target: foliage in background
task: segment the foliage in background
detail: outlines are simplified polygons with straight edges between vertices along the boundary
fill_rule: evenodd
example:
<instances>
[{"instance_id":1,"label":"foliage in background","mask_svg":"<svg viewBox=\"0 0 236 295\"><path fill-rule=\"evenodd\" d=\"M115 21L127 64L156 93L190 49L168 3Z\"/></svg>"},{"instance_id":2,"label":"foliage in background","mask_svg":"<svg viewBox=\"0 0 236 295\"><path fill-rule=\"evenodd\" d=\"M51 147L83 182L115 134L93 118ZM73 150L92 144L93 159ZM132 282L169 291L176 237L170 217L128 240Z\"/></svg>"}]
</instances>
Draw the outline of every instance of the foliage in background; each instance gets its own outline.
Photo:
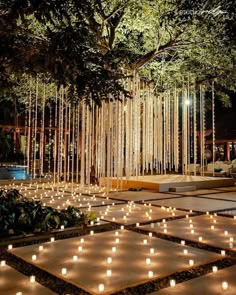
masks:
<instances>
[{"instance_id":1,"label":"foliage in background","mask_svg":"<svg viewBox=\"0 0 236 295\"><path fill-rule=\"evenodd\" d=\"M20 1L16 0L7 0L0 4L1 19L0 36L1 40L0 49L0 69L1 75L0 80L2 92L12 89L12 84L24 73L31 75L42 74L51 82L68 86L69 96L78 99L92 98L96 103L100 104L101 100L109 101L111 93L116 100L123 88L120 78L122 77L121 69L131 72L138 71L143 79L154 82L158 92L163 91L173 86L180 87L189 80L193 83L211 83L213 79L222 99L226 100L228 91L235 91L235 72L236 24L235 20L236 8L233 0L116 0L56 0L41 1L37 0ZM14 79L10 80L13 73Z\"/></svg>"},{"instance_id":2,"label":"foliage in background","mask_svg":"<svg viewBox=\"0 0 236 295\"><path fill-rule=\"evenodd\" d=\"M18 235L19 234L34 233L47 231L51 231L55 229L59 229L62 224L66 227L81 226L85 225L91 220L93 220L97 217L92 213L88 215L82 212L78 209L70 206L66 209L61 210L57 210L51 207L43 206L40 201L29 200L21 195L18 191L13 189L14 190L0 190L0 236Z\"/></svg>"}]
</instances>

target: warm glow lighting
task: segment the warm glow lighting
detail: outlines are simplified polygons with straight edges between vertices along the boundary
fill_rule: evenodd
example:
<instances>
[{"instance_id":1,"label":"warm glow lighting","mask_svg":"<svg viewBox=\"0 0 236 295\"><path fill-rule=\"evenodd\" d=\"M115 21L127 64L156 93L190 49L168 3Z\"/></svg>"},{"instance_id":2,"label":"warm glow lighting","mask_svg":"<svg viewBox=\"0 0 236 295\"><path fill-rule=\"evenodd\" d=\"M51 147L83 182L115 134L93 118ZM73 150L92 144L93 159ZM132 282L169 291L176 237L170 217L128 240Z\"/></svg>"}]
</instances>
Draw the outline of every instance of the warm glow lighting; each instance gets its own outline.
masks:
<instances>
[{"instance_id":1,"label":"warm glow lighting","mask_svg":"<svg viewBox=\"0 0 236 295\"><path fill-rule=\"evenodd\" d=\"M175 280L171 279L173 280L170 280L170 287L175 287L176 283Z\"/></svg>"},{"instance_id":2,"label":"warm glow lighting","mask_svg":"<svg viewBox=\"0 0 236 295\"><path fill-rule=\"evenodd\" d=\"M190 259L189 261L189 265L192 266L194 265L194 260Z\"/></svg>"},{"instance_id":3,"label":"warm glow lighting","mask_svg":"<svg viewBox=\"0 0 236 295\"><path fill-rule=\"evenodd\" d=\"M39 251L43 251L43 246L41 246L43 245L39 246Z\"/></svg>"},{"instance_id":4,"label":"warm glow lighting","mask_svg":"<svg viewBox=\"0 0 236 295\"><path fill-rule=\"evenodd\" d=\"M110 257L107 258L107 263L110 264L112 263L112 258Z\"/></svg>"},{"instance_id":5,"label":"warm glow lighting","mask_svg":"<svg viewBox=\"0 0 236 295\"><path fill-rule=\"evenodd\" d=\"M35 282L35 276L31 275L33 276L30 276L30 282L33 283Z\"/></svg>"},{"instance_id":6,"label":"warm glow lighting","mask_svg":"<svg viewBox=\"0 0 236 295\"><path fill-rule=\"evenodd\" d=\"M112 252L115 253L116 251L116 247L112 247Z\"/></svg>"},{"instance_id":7,"label":"warm glow lighting","mask_svg":"<svg viewBox=\"0 0 236 295\"><path fill-rule=\"evenodd\" d=\"M153 278L153 271L148 271L148 278Z\"/></svg>"},{"instance_id":8,"label":"warm glow lighting","mask_svg":"<svg viewBox=\"0 0 236 295\"><path fill-rule=\"evenodd\" d=\"M223 290L227 290L228 288L228 284L225 280L223 283L222 281L222 288Z\"/></svg>"},{"instance_id":9,"label":"warm glow lighting","mask_svg":"<svg viewBox=\"0 0 236 295\"><path fill-rule=\"evenodd\" d=\"M183 245L185 245L185 241L183 240L181 240L181 245L185 246Z\"/></svg>"},{"instance_id":10,"label":"warm glow lighting","mask_svg":"<svg viewBox=\"0 0 236 295\"><path fill-rule=\"evenodd\" d=\"M186 249L183 250L184 255L187 255L188 254L188 250Z\"/></svg>"},{"instance_id":11,"label":"warm glow lighting","mask_svg":"<svg viewBox=\"0 0 236 295\"><path fill-rule=\"evenodd\" d=\"M139 227L139 223L136 223L136 227Z\"/></svg>"},{"instance_id":12,"label":"warm glow lighting","mask_svg":"<svg viewBox=\"0 0 236 295\"><path fill-rule=\"evenodd\" d=\"M78 261L78 256L74 255L73 258L73 260L74 262Z\"/></svg>"},{"instance_id":13,"label":"warm glow lighting","mask_svg":"<svg viewBox=\"0 0 236 295\"><path fill-rule=\"evenodd\" d=\"M99 292L103 292L105 288L104 285L105 284L99 284L98 286L98 290Z\"/></svg>"},{"instance_id":14,"label":"warm glow lighting","mask_svg":"<svg viewBox=\"0 0 236 295\"><path fill-rule=\"evenodd\" d=\"M151 239L152 235L152 232L149 232L149 236Z\"/></svg>"},{"instance_id":15,"label":"warm glow lighting","mask_svg":"<svg viewBox=\"0 0 236 295\"><path fill-rule=\"evenodd\" d=\"M2 260L0 264L2 267L5 266L6 266L6 261L4 260Z\"/></svg>"},{"instance_id":16,"label":"warm glow lighting","mask_svg":"<svg viewBox=\"0 0 236 295\"><path fill-rule=\"evenodd\" d=\"M53 237L51 237L50 241L53 242L55 241L55 238Z\"/></svg>"},{"instance_id":17,"label":"warm glow lighting","mask_svg":"<svg viewBox=\"0 0 236 295\"><path fill-rule=\"evenodd\" d=\"M117 230L115 233L116 236L119 236L119 232Z\"/></svg>"},{"instance_id":18,"label":"warm glow lighting","mask_svg":"<svg viewBox=\"0 0 236 295\"><path fill-rule=\"evenodd\" d=\"M154 254L154 250L155 252L154 248L150 248L150 254Z\"/></svg>"},{"instance_id":19,"label":"warm glow lighting","mask_svg":"<svg viewBox=\"0 0 236 295\"><path fill-rule=\"evenodd\" d=\"M10 250L14 247L12 245L8 245L8 250Z\"/></svg>"},{"instance_id":20,"label":"warm glow lighting","mask_svg":"<svg viewBox=\"0 0 236 295\"><path fill-rule=\"evenodd\" d=\"M64 225L61 225L61 230L64 230Z\"/></svg>"},{"instance_id":21,"label":"warm glow lighting","mask_svg":"<svg viewBox=\"0 0 236 295\"><path fill-rule=\"evenodd\" d=\"M119 238L116 238L115 241L115 243L119 243L120 242Z\"/></svg>"},{"instance_id":22,"label":"warm glow lighting","mask_svg":"<svg viewBox=\"0 0 236 295\"><path fill-rule=\"evenodd\" d=\"M217 266L213 266L212 269L213 273L217 273L218 269Z\"/></svg>"},{"instance_id":23,"label":"warm glow lighting","mask_svg":"<svg viewBox=\"0 0 236 295\"><path fill-rule=\"evenodd\" d=\"M81 238L80 241L82 243L84 243L84 238Z\"/></svg>"},{"instance_id":24,"label":"warm glow lighting","mask_svg":"<svg viewBox=\"0 0 236 295\"><path fill-rule=\"evenodd\" d=\"M199 237L199 241L202 242L203 240L203 238L201 237Z\"/></svg>"},{"instance_id":25,"label":"warm glow lighting","mask_svg":"<svg viewBox=\"0 0 236 295\"><path fill-rule=\"evenodd\" d=\"M93 235L94 233L94 231L90 231L90 235Z\"/></svg>"},{"instance_id":26,"label":"warm glow lighting","mask_svg":"<svg viewBox=\"0 0 236 295\"><path fill-rule=\"evenodd\" d=\"M107 277L111 277L112 273L112 269L111 271L110 269L106 271L106 275Z\"/></svg>"},{"instance_id":27,"label":"warm glow lighting","mask_svg":"<svg viewBox=\"0 0 236 295\"><path fill-rule=\"evenodd\" d=\"M67 269L66 268L62 268L61 271L62 275L66 275L67 273Z\"/></svg>"},{"instance_id":28,"label":"warm glow lighting","mask_svg":"<svg viewBox=\"0 0 236 295\"><path fill-rule=\"evenodd\" d=\"M121 229L122 230L124 230L124 226L122 224Z\"/></svg>"},{"instance_id":29,"label":"warm glow lighting","mask_svg":"<svg viewBox=\"0 0 236 295\"><path fill-rule=\"evenodd\" d=\"M227 236L228 235L228 231L224 231L224 235Z\"/></svg>"},{"instance_id":30,"label":"warm glow lighting","mask_svg":"<svg viewBox=\"0 0 236 295\"><path fill-rule=\"evenodd\" d=\"M150 258L146 258L146 264L149 265L151 264L151 259Z\"/></svg>"},{"instance_id":31,"label":"warm glow lighting","mask_svg":"<svg viewBox=\"0 0 236 295\"><path fill-rule=\"evenodd\" d=\"M32 255L32 260L35 261L37 260L37 255Z\"/></svg>"},{"instance_id":32,"label":"warm glow lighting","mask_svg":"<svg viewBox=\"0 0 236 295\"><path fill-rule=\"evenodd\" d=\"M225 256L226 252L225 254L225 250L221 250L221 255L224 256Z\"/></svg>"},{"instance_id":33,"label":"warm glow lighting","mask_svg":"<svg viewBox=\"0 0 236 295\"><path fill-rule=\"evenodd\" d=\"M144 244L147 244L147 240L145 238L143 241Z\"/></svg>"},{"instance_id":34,"label":"warm glow lighting","mask_svg":"<svg viewBox=\"0 0 236 295\"><path fill-rule=\"evenodd\" d=\"M78 246L78 248L77 248L79 252L82 252L83 249L82 246Z\"/></svg>"}]
</instances>

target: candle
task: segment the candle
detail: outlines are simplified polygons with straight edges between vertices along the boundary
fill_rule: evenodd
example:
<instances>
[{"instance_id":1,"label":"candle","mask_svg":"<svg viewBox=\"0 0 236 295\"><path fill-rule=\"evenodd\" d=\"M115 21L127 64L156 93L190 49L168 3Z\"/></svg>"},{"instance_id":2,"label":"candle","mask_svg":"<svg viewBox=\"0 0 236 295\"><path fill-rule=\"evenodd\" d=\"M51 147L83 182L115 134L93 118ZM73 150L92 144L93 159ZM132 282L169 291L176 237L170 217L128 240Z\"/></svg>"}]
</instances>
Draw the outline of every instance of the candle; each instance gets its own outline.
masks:
<instances>
[{"instance_id":1,"label":"candle","mask_svg":"<svg viewBox=\"0 0 236 295\"><path fill-rule=\"evenodd\" d=\"M12 244L8 245L8 250L10 250L14 247L11 245Z\"/></svg>"},{"instance_id":2,"label":"candle","mask_svg":"<svg viewBox=\"0 0 236 295\"><path fill-rule=\"evenodd\" d=\"M119 236L119 232L117 230L115 233L116 236Z\"/></svg>"},{"instance_id":3,"label":"candle","mask_svg":"<svg viewBox=\"0 0 236 295\"><path fill-rule=\"evenodd\" d=\"M112 263L112 258L110 257L107 258L107 263L110 264Z\"/></svg>"},{"instance_id":4,"label":"candle","mask_svg":"<svg viewBox=\"0 0 236 295\"><path fill-rule=\"evenodd\" d=\"M124 230L124 226L122 224L121 229L122 230Z\"/></svg>"},{"instance_id":5,"label":"candle","mask_svg":"<svg viewBox=\"0 0 236 295\"><path fill-rule=\"evenodd\" d=\"M82 252L83 249L82 246L78 246L78 248L77 248L79 252Z\"/></svg>"},{"instance_id":6,"label":"candle","mask_svg":"<svg viewBox=\"0 0 236 295\"><path fill-rule=\"evenodd\" d=\"M222 288L223 290L227 290L228 288L228 284L225 280L223 283L222 281Z\"/></svg>"},{"instance_id":7,"label":"candle","mask_svg":"<svg viewBox=\"0 0 236 295\"><path fill-rule=\"evenodd\" d=\"M176 283L175 280L171 279L173 280L170 280L170 287L175 287Z\"/></svg>"},{"instance_id":8,"label":"candle","mask_svg":"<svg viewBox=\"0 0 236 295\"><path fill-rule=\"evenodd\" d=\"M73 260L74 262L78 261L78 256L74 255L73 258Z\"/></svg>"},{"instance_id":9,"label":"candle","mask_svg":"<svg viewBox=\"0 0 236 295\"><path fill-rule=\"evenodd\" d=\"M41 246L43 245L39 246L39 251L43 251L43 246Z\"/></svg>"},{"instance_id":10,"label":"candle","mask_svg":"<svg viewBox=\"0 0 236 295\"><path fill-rule=\"evenodd\" d=\"M185 241L183 240L181 240L181 245L185 245Z\"/></svg>"},{"instance_id":11,"label":"candle","mask_svg":"<svg viewBox=\"0 0 236 295\"><path fill-rule=\"evenodd\" d=\"M139 227L139 223L136 223L136 227Z\"/></svg>"},{"instance_id":12,"label":"candle","mask_svg":"<svg viewBox=\"0 0 236 295\"><path fill-rule=\"evenodd\" d=\"M213 273L217 273L218 269L217 266L213 266L212 269Z\"/></svg>"},{"instance_id":13,"label":"candle","mask_svg":"<svg viewBox=\"0 0 236 295\"><path fill-rule=\"evenodd\" d=\"M187 255L188 254L188 250L186 249L183 250L184 255Z\"/></svg>"},{"instance_id":14,"label":"candle","mask_svg":"<svg viewBox=\"0 0 236 295\"><path fill-rule=\"evenodd\" d=\"M225 250L221 250L221 255L224 256L225 256L226 252L225 254Z\"/></svg>"},{"instance_id":15,"label":"candle","mask_svg":"<svg viewBox=\"0 0 236 295\"><path fill-rule=\"evenodd\" d=\"M82 243L84 243L84 238L81 238L80 241Z\"/></svg>"},{"instance_id":16,"label":"candle","mask_svg":"<svg viewBox=\"0 0 236 295\"><path fill-rule=\"evenodd\" d=\"M116 251L116 247L112 247L112 252L115 253Z\"/></svg>"},{"instance_id":17,"label":"candle","mask_svg":"<svg viewBox=\"0 0 236 295\"><path fill-rule=\"evenodd\" d=\"M155 252L154 248L150 248L150 254L154 254L154 250Z\"/></svg>"},{"instance_id":18,"label":"candle","mask_svg":"<svg viewBox=\"0 0 236 295\"><path fill-rule=\"evenodd\" d=\"M61 271L62 275L66 275L67 273L67 269L66 268L62 268Z\"/></svg>"},{"instance_id":19,"label":"candle","mask_svg":"<svg viewBox=\"0 0 236 295\"><path fill-rule=\"evenodd\" d=\"M189 261L189 265L192 266L194 265L194 260L190 259Z\"/></svg>"},{"instance_id":20,"label":"candle","mask_svg":"<svg viewBox=\"0 0 236 295\"><path fill-rule=\"evenodd\" d=\"M147 244L147 240L145 238L143 241L144 244Z\"/></svg>"},{"instance_id":21,"label":"candle","mask_svg":"<svg viewBox=\"0 0 236 295\"><path fill-rule=\"evenodd\" d=\"M151 239L152 235L152 232L149 232L149 236Z\"/></svg>"},{"instance_id":22,"label":"candle","mask_svg":"<svg viewBox=\"0 0 236 295\"><path fill-rule=\"evenodd\" d=\"M53 237L51 237L50 241L53 242L55 241L55 238Z\"/></svg>"},{"instance_id":23,"label":"candle","mask_svg":"<svg viewBox=\"0 0 236 295\"><path fill-rule=\"evenodd\" d=\"M152 278L153 276L153 271L148 271L148 278Z\"/></svg>"},{"instance_id":24,"label":"candle","mask_svg":"<svg viewBox=\"0 0 236 295\"><path fill-rule=\"evenodd\" d=\"M99 284L98 286L98 290L99 292L103 292L105 288L104 285L105 284Z\"/></svg>"},{"instance_id":25,"label":"candle","mask_svg":"<svg viewBox=\"0 0 236 295\"><path fill-rule=\"evenodd\" d=\"M35 276L31 275L33 276L30 276L30 282L33 283L35 282Z\"/></svg>"},{"instance_id":26,"label":"candle","mask_svg":"<svg viewBox=\"0 0 236 295\"><path fill-rule=\"evenodd\" d=\"M37 260L37 255L32 255L32 260L35 261Z\"/></svg>"},{"instance_id":27,"label":"candle","mask_svg":"<svg viewBox=\"0 0 236 295\"><path fill-rule=\"evenodd\" d=\"M115 241L115 243L119 243L120 239L119 241L119 238L116 238Z\"/></svg>"},{"instance_id":28,"label":"candle","mask_svg":"<svg viewBox=\"0 0 236 295\"><path fill-rule=\"evenodd\" d=\"M61 225L61 230L64 230L64 225Z\"/></svg>"},{"instance_id":29,"label":"candle","mask_svg":"<svg viewBox=\"0 0 236 295\"><path fill-rule=\"evenodd\" d=\"M199 237L199 241L202 242L203 240L203 238L201 237Z\"/></svg>"},{"instance_id":30,"label":"candle","mask_svg":"<svg viewBox=\"0 0 236 295\"><path fill-rule=\"evenodd\" d=\"M93 235L94 233L94 231L90 231L90 235Z\"/></svg>"},{"instance_id":31,"label":"candle","mask_svg":"<svg viewBox=\"0 0 236 295\"><path fill-rule=\"evenodd\" d=\"M4 266L6 266L6 261L4 260L2 260L0 265L3 267Z\"/></svg>"},{"instance_id":32,"label":"candle","mask_svg":"<svg viewBox=\"0 0 236 295\"><path fill-rule=\"evenodd\" d=\"M111 277L112 273L112 269L111 271L110 269L106 271L106 273L107 277Z\"/></svg>"},{"instance_id":33,"label":"candle","mask_svg":"<svg viewBox=\"0 0 236 295\"><path fill-rule=\"evenodd\" d=\"M149 265L151 264L151 259L150 258L146 258L146 264Z\"/></svg>"}]
</instances>

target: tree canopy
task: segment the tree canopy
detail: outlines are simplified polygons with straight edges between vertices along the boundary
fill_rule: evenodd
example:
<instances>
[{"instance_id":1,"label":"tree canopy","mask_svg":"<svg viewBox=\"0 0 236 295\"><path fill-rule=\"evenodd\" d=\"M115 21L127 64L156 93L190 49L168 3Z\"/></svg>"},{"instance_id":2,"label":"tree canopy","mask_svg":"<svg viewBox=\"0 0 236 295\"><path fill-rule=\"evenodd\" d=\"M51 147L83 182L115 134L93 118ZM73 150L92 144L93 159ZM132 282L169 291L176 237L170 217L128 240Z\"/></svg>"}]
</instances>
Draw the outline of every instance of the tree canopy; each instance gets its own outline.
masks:
<instances>
[{"instance_id":1,"label":"tree canopy","mask_svg":"<svg viewBox=\"0 0 236 295\"><path fill-rule=\"evenodd\" d=\"M224 98L227 91L235 91L235 60L236 56L235 19L236 14L234 1L218 0L200 1L188 0L87 0L80 1L72 0L50 0L46 1L34 0L6 0L0 5L1 17L1 25L0 34L1 42L0 49L1 55L0 60L1 82L2 90L11 88L9 83L25 73L31 75L42 74L50 81L67 86L71 95L81 98L90 97L99 104L101 100L108 100L113 96L116 100L123 89L122 78L124 73L138 71L143 79L154 82L157 90L162 91L173 86L180 86L187 81L194 83L210 83L214 80L219 92Z\"/></svg>"}]
</instances>

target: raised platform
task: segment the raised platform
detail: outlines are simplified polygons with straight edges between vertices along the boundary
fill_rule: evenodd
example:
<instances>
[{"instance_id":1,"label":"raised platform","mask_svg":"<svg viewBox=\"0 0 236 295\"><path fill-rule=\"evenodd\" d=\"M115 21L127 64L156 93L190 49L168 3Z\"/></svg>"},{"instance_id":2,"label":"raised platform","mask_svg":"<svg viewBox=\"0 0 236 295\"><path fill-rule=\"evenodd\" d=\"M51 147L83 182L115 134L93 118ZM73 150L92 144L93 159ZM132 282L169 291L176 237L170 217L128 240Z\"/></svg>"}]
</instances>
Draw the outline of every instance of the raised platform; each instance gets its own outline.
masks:
<instances>
[{"instance_id":1,"label":"raised platform","mask_svg":"<svg viewBox=\"0 0 236 295\"><path fill-rule=\"evenodd\" d=\"M214 188L226 186L234 186L235 180L231 178L210 177L202 176L173 175L152 175L150 176L145 176L131 177L127 180L125 177L118 179L113 177L111 180L112 187L126 189L138 187L155 190L159 192L167 192L171 188L189 186L194 186L198 189L207 188ZM108 179L104 178L100 179L102 185L106 185Z\"/></svg>"}]
</instances>

